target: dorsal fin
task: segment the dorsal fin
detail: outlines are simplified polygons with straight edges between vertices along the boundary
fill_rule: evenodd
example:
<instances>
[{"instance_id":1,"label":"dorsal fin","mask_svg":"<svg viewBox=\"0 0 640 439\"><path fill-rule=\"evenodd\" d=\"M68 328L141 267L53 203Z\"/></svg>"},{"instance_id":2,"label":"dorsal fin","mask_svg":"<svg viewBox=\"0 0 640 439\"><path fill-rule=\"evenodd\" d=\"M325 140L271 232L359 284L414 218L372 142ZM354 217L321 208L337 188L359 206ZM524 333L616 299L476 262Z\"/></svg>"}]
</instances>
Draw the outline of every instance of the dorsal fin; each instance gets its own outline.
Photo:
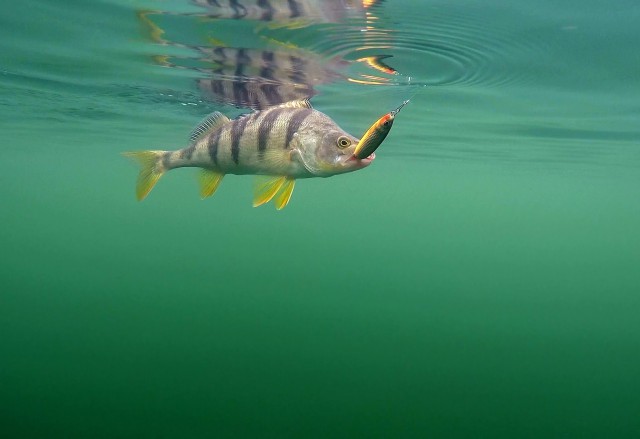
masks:
<instances>
[{"instance_id":1,"label":"dorsal fin","mask_svg":"<svg viewBox=\"0 0 640 439\"><path fill-rule=\"evenodd\" d=\"M202 138L207 134L217 129L231 120L228 117L221 113L217 111L215 111L204 118L194 129L191 133L189 138L192 143L196 142Z\"/></svg>"},{"instance_id":2,"label":"dorsal fin","mask_svg":"<svg viewBox=\"0 0 640 439\"><path fill-rule=\"evenodd\" d=\"M300 100L295 100L287 102L281 104L276 106L278 108L302 108L313 109L312 105L308 99L304 99Z\"/></svg>"}]
</instances>

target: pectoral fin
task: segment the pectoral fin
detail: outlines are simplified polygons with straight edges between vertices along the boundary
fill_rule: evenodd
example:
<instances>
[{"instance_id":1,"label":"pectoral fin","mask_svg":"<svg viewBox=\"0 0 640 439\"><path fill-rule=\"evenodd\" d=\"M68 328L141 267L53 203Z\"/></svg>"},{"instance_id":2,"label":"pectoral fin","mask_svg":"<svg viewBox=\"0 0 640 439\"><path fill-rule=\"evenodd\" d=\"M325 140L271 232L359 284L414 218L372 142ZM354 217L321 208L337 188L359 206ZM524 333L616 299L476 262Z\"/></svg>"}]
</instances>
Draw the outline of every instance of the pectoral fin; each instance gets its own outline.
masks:
<instances>
[{"instance_id":1,"label":"pectoral fin","mask_svg":"<svg viewBox=\"0 0 640 439\"><path fill-rule=\"evenodd\" d=\"M295 179L291 178L292 177L287 177L285 182L282 186L278 194L275 199L275 205L277 210L280 210L287 206L292 194L295 184Z\"/></svg>"},{"instance_id":2,"label":"pectoral fin","mask_svg":"<svg viewBox=\"0 0 640 439\"><path fill-rule=\"evenodd\" d=\"M221 182L224 176L224 174L207 169L202 169L199 174L198 178L200 186L200 194L203 199L211 196L215 193Z\"/></svg>"},{"instance_id":3,"label":"pectoral fin","mask_svg":"<svg viewBox=\"0 0 640 439\"><path fill-rule=\"evenodd\" d=\"M253 207L257 207L270 201L275 196L285 183L288 177L283 176L279 177L269 176L257 176L254 185L254 192Z\"/></svg>"},{"instance_id":4,"label":"pectoral fin","mask_svg":"<svg viewBox=\"0 0 640 439\"><path fill-rule=\"evenodd\" d=\"M276 172L284 172L291 162L293 151L289 150L281 149L268 149L263 152L263 158L264 162L268 164L270 168Z\"/></svg>"}]
</instances>

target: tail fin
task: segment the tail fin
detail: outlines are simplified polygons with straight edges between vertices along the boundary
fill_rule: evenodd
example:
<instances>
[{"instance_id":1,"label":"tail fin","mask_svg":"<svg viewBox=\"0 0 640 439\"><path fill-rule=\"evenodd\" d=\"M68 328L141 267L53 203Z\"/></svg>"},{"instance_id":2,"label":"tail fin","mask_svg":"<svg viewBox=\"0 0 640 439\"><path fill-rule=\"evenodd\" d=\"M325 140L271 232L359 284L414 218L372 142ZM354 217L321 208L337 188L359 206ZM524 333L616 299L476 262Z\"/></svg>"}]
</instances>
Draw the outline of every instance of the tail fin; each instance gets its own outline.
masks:
<instances>
[{"instance_id":1,"label":"tail fin","mask_svg":"<svg viewBox=\"0 0 640 439\"><path fill-rule=\"evenodd\" d=\"M137 151L133 152L126 152L122 154L125 156L131 158L137 161L141 168L137 181L136 190L136 196L139 201L143 200L149 193L165 171L162 162L165 151Z\"/></svg>"}]
</instances>

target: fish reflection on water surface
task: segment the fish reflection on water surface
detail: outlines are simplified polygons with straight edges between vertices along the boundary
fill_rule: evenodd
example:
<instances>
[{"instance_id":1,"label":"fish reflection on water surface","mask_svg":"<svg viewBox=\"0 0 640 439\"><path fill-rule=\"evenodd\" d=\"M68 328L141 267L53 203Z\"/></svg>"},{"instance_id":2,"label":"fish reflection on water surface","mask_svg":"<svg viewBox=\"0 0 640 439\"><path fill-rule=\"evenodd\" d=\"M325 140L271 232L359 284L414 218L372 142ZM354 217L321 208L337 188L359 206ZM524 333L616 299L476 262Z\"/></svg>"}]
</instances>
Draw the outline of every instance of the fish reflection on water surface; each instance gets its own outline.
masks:
<instances>
[{"instance_id":1,"label":"fish reflection on water surface","mask_svg":"<svg viewBox=\"0 0 640 439\"><path fill-rule=\"evenodd\" d=\"M205 97L254 109L261 109L295 100L309 99L317 93L315 87L333 81L342 76L337 72L347 64L339 59L325 60L313 53L299 49L283 49L276 50L217 47L215 48L198 48L208 62L218 65L211 71L212 79L197 79L198 87Z\"/></svg>"},{"instance_id":2,"label":"fish reflection on water surface","mask_svg":"<svg viewBox=\"0 0 640 439\"><path fill-rule=\"evenodd\" d=\"M337 57L326 61L314 53L294 48L262 49L240 48L222 46L184 46L175 44L173 45L189 49L197 53L199 62L213 65L209 68L185 67L178 64L180 59L156 56L155 61L166 67L184 68L201 72L210 77L196 79L197 86L203 97L209 100L241 107L255 109L263 109L291 101L309 99L317 94L315 86L328 83L344 77L338 72L349 64Z\"/></svg>"},{"instance_id":3,"label":"fish reflection on water surface","mask_svg":"<svg viewBox=\"0 0 640 439\"><path fill-rule=\"evenodd\" d=\"M245 108L262 109L294 100L309 99L317 94L317 86L341 80L364 83L370 82L371 76L364 80L348 78L345 72L354 63L361 63L374 70L391 76L397 72L383 60L391 56L385 54L362 56L349 61L337 53L327 55L272 38L262 37L268 47L246 47L229 45L219 39L209 38L209 45L194 45L163 39L165 32L152 18L153 14L180 15L158 11L140 11L137 16L147 28L152 39L162 45L186 49L194 53L192 57L161 55L154 56L155 61L165 67L188 69L202 73L203 77L196 79L198 88L205 99ZM206 10L206 14L197 14L220 20L267 22L276 26L299 28L303 24L307 25L325 22L339 23L347 17L372 18L369 8L376 2L346 1L202 1L194 2ZM375 29L373 20L366 20L368 31ZM193 22L198 26L208 26L208 22ZM374 49L365 44L356 50ZM358 38L367 36L369 32L358 33ZM384 82L388 79L377 77L377 81ZM322 34L319 40L326 39L328 35Z\"/></svg>"},{"instance_id":4,"label":"fish reflection on water surface","mask_svg":"<svg viewBox=\"0 0 640 439\"><path fill-rule=\"evenodd\" d=\"M316 22L339 22L350 16L363 13L366 8L374 5L377 1L339 0L193 0L194 3L206 9L207 15L219 18L286 22L286 21L310 19Z\"/></svg>"}]
</instances>

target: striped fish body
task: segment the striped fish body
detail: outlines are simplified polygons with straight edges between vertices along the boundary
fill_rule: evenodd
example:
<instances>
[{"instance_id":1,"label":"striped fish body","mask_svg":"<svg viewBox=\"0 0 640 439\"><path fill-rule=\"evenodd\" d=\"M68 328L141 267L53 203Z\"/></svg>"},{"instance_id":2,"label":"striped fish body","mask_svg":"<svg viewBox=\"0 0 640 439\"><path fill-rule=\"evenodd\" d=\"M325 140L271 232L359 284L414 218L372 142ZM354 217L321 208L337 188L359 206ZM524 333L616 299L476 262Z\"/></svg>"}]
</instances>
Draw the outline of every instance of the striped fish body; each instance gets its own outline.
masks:
<instances>
[{"instance_id":1,"label":"striped fish body","mask_svg":"<svg viewBox=\"0 0 640 439\"><path fill-rule=\"evenodd\" d=\"M160 177L168 170L184 167L197 167L203 170L200 175L201 195L207 197L213 194L226 174L250 174L268 176L255 187L254 206L264 204L275 197L276 208L280 209L288 204L296 178L325 177L353 171L367 167L373 160L373 156L360 159L353 156L358 139L345 132L327 115L312 108L307 100L290 102L271 108L244 115L232 120L217 112L209 116L191 134L191 143L188 147L174 151L145 151L124 153L140 162L141 168L137 185L137 196L140 200L146 197Z\"/></svg>"},{"instance_id":2,"label":"striped fish body","mask_svg":"<svg viewBox=\"0 0 640 439\"><path fill-rule=\"evenodd\" d=\"M309 99L317 93L313 85L306 83L298 84L277 79L267 79L256 77L249 80L245 77L224 76L217 74L217 78L209 79L197 79L197 85L203 96L211 101L254 109L263 109L292 100Z\"/></svg>"},{"instance_id":3,"label":"striped fish body","mask_svg":"<svg viewBox=\"0 0 640 439\"><path fill-rule=\"evenodd\" d=\"M316 94L315 86L333 81L341 76L339 70L347 67L349 63L337 57L327 60L311 52L282 46L272 50L268 49L239 48L218 46L212 47L183 45L178 43L162 43L174 47L187 49L199 52L198 60L210 64L211 68L194 67L181 64L177 60L167 56L155 56L154 60L165 67L193 70L211 77L207 78L202 77L196 80L199 89L206 98L226 104L253 109L264 109L295 100L309 99Z\"/></svg>"},{"instance_id":4,"label":"striped fish body","mask_svg":"<svg viewBox=\"0 0 640 439\"><path fill-rule=\"evenodd\" d=\"M232 19L257 20L269 22L283 22L295 20L311 19L315 22L337 22L355 11L362 12L364 8L363 4L359 1L331 0L192 0L196 4L207 9L209 15L219 18Z\"/></svg>"},{"instance_id":5,"label":"striped fish body","mask_svg":"<svg viewBox=\"0 0 640 439\"><path fill-rule=\"evenodd\" d=\"M311 52L281 47L274 50L222 47L214 48L196 48L216 67L211 72L213 76L209 79L198 79L198 86L205 96L226 103L254 109L263 109L294 100L308 99L316 93L314 87L319 84L329 82L340 76L337 70L347 64L336 58L329 60L324 59Z\"/></svg>"},{"instance_id":6,"label":"striped fish body","mask_svg":"<svg viewBox=\"0 0 640 439\"><path fill-rule=\"evenodd\" d=\"M313 148L317 136L322 134L321 130L336 127L334 122L321 112L308 108L276 107L251 113L225 123L208 133L188 147L167 154L163 164L167 170L182 167L197 167L209 169L225 174L283 175L295 178L306 178L316 176L307 169L299 158L304 147Z\"/></svg>"}]
</instances>

